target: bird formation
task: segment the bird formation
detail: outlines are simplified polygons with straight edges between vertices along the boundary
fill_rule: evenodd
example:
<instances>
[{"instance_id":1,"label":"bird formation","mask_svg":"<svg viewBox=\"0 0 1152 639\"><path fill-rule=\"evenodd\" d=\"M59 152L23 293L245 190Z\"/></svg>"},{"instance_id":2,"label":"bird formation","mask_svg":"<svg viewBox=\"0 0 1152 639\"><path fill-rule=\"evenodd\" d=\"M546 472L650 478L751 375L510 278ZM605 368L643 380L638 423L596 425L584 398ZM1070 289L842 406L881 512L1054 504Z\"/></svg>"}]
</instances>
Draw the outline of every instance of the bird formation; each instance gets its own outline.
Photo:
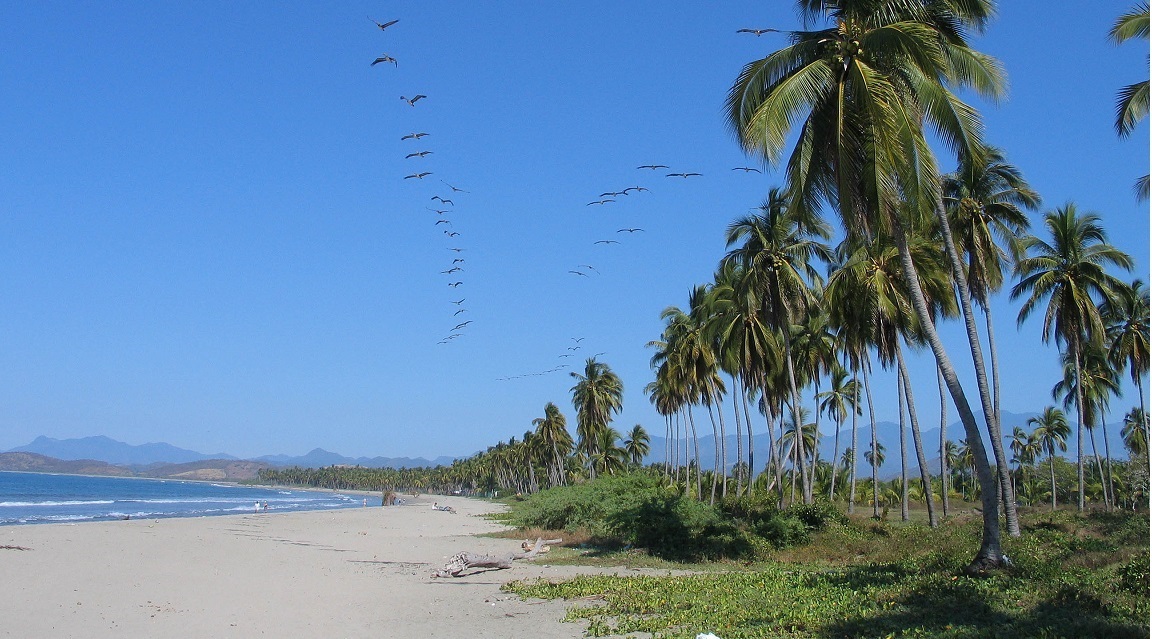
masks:
<instances>
[{"instance_id":1,"label":"bird formation","mask_svg":"<svg viewBox=\"0 0 1152 639\"><path fill-rule=\"evenodd\" d=\"M461 254L466 250L459 245L462 233L454 228L452 217L458 212L454 200L433 192L428 201L437 203L438 208L425 207L437 216L431 226L440 229L443 236L452 243L446 248L455 258L439 273L447 277L446 288L456 290L465 287L466 260ZM418 183L429 183L428 177L433 176L436 172L426 169L424 163L431 161L429 157L435 153L432 149L424 148L424 139L433 135L427 131L415 130L401 136L400 140L406 148L403 160L419 168L403 176L402 181ZM473 320L469 319L461 321L460 315L468 313L469 309L464 306L466 298L448 299L452 306L452 311L449 316L455 323L437 343L448 344L464 336ZM417 93L410 95L401 95L400 100L414 109L423 100L429 99L426 94ZM388 62L398 69L398 60L391 54L385 53L378 56L370 64L371 68ZM370 17L370 21L382 32L399 23L399 18L381 23ZM463 189L440 180L449 190L445 195L468 192ZM422 145L413 149L416 144Z\"/></svg>"}]
</instances>

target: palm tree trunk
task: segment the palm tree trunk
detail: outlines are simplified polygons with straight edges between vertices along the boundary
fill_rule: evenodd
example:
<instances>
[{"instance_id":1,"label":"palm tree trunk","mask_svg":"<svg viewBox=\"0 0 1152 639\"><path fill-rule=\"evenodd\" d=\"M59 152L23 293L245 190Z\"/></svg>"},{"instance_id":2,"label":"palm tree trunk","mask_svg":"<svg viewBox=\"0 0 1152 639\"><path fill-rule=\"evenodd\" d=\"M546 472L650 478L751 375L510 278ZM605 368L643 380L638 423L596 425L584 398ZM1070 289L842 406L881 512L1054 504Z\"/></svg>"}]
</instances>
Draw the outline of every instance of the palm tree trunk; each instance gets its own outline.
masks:
<instances>
[{"instance_id":1,"label":"palm tree trunk","mask_svg":"<svg viewBox=\"0 0 1152 639\"><path fill-rule=\"evenodd\" d=\"M767 428L769 439L769 464L772 468L775 476L777 486L781 486L782 476L782 471L777 449L777 440L774 427L775 417L773 414L772 405L766 378L761 382L761 391ZM780 502L782 503L783 494L780 495Z\"/></svg>"},{"instance_id":2,"label":"palm tree trunk","mask_svg":"<svg viewBox=\"0 0 1152 639\"><path fill-rule=\"evenodd\" d=\"M907 381L903 370L898 370L897 381L899 419L900 469L901 473L900 480L901 520L906 522L910 519L909 506L906 445L906 434L907 430L905 420L906 414L905 391ZM897 345L897 353L901 347Z\"/></svg>"},{"instance_id":3,"label":"palm tree trunk","mask_svg":"<svg viewBox=\"0 0 1152 639\"><path fill-rule=\"evenodd\" d=\"M1107 437L1105 416L1103 410L1101 410L1100 423L1105 450L1105 461L1108 481L1107 486L1108 493L1111 495L1111 503L1113 507L1117 506L1116 501L1109 442Z\"/></svg>"},{"instance_id":4,"label":"palm tree trunk","mask_svg":"<svg viewBox=\"0 0 1152 639\"><path fill-rule=\"evenodd\" d=\"M748 475L747 494L751 497L753 490L753 484L758 474L755 469L753 452L754 444L753 430L748 405L748 388L743 388L744 392L741 396L741 400L744 413L744 420L747 433L747 440L748 444L747 453L747 469Z\"/></svg>"},{"instance_id":5,"label":"palm tree trunk","mask_svg":"<svg viewBox=\"0 0 1152 639\"><path fill-rule=\"evenodd\" d=\"M790 346L789 347L790 336L785 335L784 343L786 358L786 364L791 393L791 404L796 419L800 422L804 421L800 418L801 405L799 393L795 375ZM802 432L797 435L800 440L797 450L801 453L797 457L799 464L799 471L801 475L803 499L805 504L812 503L811 487L808 478L807 471L806 456L803 452ZM801 422L798 427L802 429L803 424ZM789 331L788 326L784 330Z\"/></svg>"},{"instance_id":6,"label":"palm tree trunk","mask_svg":"<svg viewBox=\"0 0 1152 639\"><path fill-rule=\"evenodd\" d=\"M1083 396L1080 358L1079 337L1070 340L1073 351L1073 357L1076 385L1077 434L1077 470L1078 492L1078 512L1083 512L1085 508L1085 491L1083 461Z\"/></svg>"},{"instance_id":7,"label":"palm tree trunk","mask_svg":"<svg viewBox=\"0 0 1152 639\"><path fill-rule=\"evenodd\" d=\"M700 452L698 434L694 422L693 414L690 405L687 410L688 421L694 446L694 453L696 465L696 475L697 499L702 501L702 484Z\"/></svg>"},{"instance_id":8,"label":"palm tree trunk","mask_svg":"<svg viewBox=\"0 0 1152 639\"><path fill-rule=\"evenodd\" d=\"M878 473L877 465L878 455L877 438L878 434L875 416L873 399L870 387L870 381L869 368L867 365L863 368L864 382L871 427L872 479L874 519L880 519L879 500Z\"/></svg>"},{"instance_id":9,"label":"palm tree trunk","mask_svg":"<svg viewBox=\"0 0 1152 639\"><path fill-rule=\"evenodd\" d=\"M840 427L841 426L839 420L836 420L836 428L834 438L834 450L831 458L832 472L829 493L829 500L834 502L835 498L836 468L836 464L838 463L839 449Z\"/></svg>"},{"instance_id":10,"label":"palm tree trunk","mask_svg":"<svg viewBox=\"0 0 1152 639\"><path fill-rule=\"evenodd\" d=\"M1003 440L998 408L993 402L983 357L983 352L975 320L967 277L956 248L942 198L937 196L934 209L943 238L961 304L965 328L970 347L981 404L991 442L1002 489L1008 493L1003 496L1006 522L1009 536L1020 537L1020 531L1014 497L1011 493L1007 461L1003 446ZM900 229L898 233L903 236L904 230ZM922 322L928 318L920 317Z\"/></svg>"},{"instance_id":11,"label":"palm tree trunk","mask_svg":"<svg viewBox=\"0 0 1152 639\"><path fill-rule=\"evenodd\" d=\"M937 377L941 411L940 430L940 461L942 492L942 511L943 517L947 518L949 506L949 487L950 473L947 446L947 405L944 385L942 377L938 371Z\"/></svg>"},{"instance_id":12,"label":"palm tree trunk","mask_svg":"<svg viewBox=\"0 0 1152 639\"><path fill-rule=\"evenodd\" d=\"M735 422L736 448L736 452L735 456L736 462L734 475L736 480L735 493L737 496L741 494L743 486L743 478L740 469L740 465L743 455L741 424L739 409L738 393L737 389L741 388L735 375L731 376L732 382L732 404Z\"/></svg>"},{"instance_id":13,"label":"palm tree trunk","mask_svg":"<svg viewBox=\"0 0 1152 639\"><path fill-rule=\"evenodd\" d=\"M1092 451L1093 458L1097 469L1104 499L1105 510L1111 507L1110 497L1107 484L1105 478L1103 465L1098 454L1094 431L1094 428L1087 428Z\"/></svg>"},{"instance_id":14,"label":"palm tree trunk","mask_svg":"<svg viewBox=\"0 0 1152 639\"><path fill-rule=\"evenodd\" d=\"M907 396L908 413L912 429L914 447L918 463L929 519L930 527L935 528L939 525L933 502L932 488L929 470L925 455L914 402L914 397L910 383L907 370L901 349L897 349L898 364L905 379L905 392Z\"/></svg>"},{"instance_id":15,"label":"palm tree trunk","mask_svg":"<svg viewBox=\"0 0 1152 639\"><path fill-rule=\"evenodd\" d=\"M712 427L714 440L714 469L712 474L710 504L711 505L715 504L718 476L721 471L720 464L720 456L721 444L718 440L716 419L712 407L710 400L705 403Z\"/></svg>"},{"instance_id":16,"label":"palm tree trunk","mask_svg":"<svg viewBox=\"0 0 1152 639\"><path fill-rule=\"evenodd\" d=\"M1054 450L1054 446L1050 443L1049 448L1050 471L1051 477L1051 507L1053 512L1055 512L1057 508L1057 492L1056 479L1054 467L1054 461L1055 455Z\"/></svg>"},{"instance_id":17,"label":"palm tree trunk","mask_svg":"<svg viewBox=\"0 0 1152 639\"><path fill-rule=\"evenodd\" d=\"M857 404L859 395L858 390L855 394L852 411L852 427L851 431L852 451L852 463L850 469L850 480L848 510L848 514L854 514L855 506L857 475L859 453L858 446L858 418L859 410ZM857 381L856 370L854 370L852 380L855 387Z\"/></svg>"},{"instance_id":18,"label":"palm tree trunk","mask_svg":"<svg viewBox=\"0 0 1152 639\"><path fill-rule=\"evenodd\" d=\"M981 547L968 568L968 572L979 573L989 568L1002 565L1002 554L1000 545L999 502L994 480L977 424L955 370L932 321L910 252L904 228L898 222L894 227L903 275L910 290L910 298L927 340L964 425L968 445L978 467L976 473L982 489L983 523ZM954 246L951 241L945 216L943 225L949 237L945 241L954 254ZM966 286L961 286L962 291L966 296Z\"/></svg>"}]
</instances>

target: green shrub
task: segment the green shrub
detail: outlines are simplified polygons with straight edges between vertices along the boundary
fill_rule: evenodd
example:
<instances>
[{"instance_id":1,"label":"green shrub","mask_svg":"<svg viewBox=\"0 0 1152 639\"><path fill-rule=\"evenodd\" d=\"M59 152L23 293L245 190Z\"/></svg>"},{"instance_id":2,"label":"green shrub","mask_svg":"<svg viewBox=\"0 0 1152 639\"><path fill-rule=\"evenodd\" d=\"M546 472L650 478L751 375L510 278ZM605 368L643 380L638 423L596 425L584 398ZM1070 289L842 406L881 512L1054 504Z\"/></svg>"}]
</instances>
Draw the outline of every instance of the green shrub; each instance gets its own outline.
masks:
<instances>
[{"instance_id":1,"label":"green shrub","mask_svg":"<svg viewBox=\"0 0 1152 639\"><path fill-rule=\"evenodd\" d=\"M1136 596L1148 599L1150 595L1150 577L1149 564L1150 558L1148 550L1138 554L1119 568L1118 573L1121 588L1126 591Z\"/></svg>"}]
</instances>

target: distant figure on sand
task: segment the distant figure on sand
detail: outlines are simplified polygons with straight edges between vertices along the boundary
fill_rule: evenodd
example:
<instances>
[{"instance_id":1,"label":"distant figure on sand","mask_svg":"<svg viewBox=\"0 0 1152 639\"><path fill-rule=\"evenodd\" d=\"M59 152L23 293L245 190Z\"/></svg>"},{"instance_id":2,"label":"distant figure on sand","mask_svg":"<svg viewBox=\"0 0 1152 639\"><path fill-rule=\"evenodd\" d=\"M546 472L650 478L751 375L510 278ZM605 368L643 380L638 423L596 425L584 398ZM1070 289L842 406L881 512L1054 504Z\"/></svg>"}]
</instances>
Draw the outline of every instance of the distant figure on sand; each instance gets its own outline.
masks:
<instances>
[{"instance_id":1,"label":"distant figure on sand","mask_svg":"<svg viewBox=\"0 0 1152 639\"><path fill-rule=\"evenodd\" d=\"M260 507L261 505L259 501L256 501L255 504L254 509L254 513L259 513L260 511Z\"/></svg>"}]
</instances>

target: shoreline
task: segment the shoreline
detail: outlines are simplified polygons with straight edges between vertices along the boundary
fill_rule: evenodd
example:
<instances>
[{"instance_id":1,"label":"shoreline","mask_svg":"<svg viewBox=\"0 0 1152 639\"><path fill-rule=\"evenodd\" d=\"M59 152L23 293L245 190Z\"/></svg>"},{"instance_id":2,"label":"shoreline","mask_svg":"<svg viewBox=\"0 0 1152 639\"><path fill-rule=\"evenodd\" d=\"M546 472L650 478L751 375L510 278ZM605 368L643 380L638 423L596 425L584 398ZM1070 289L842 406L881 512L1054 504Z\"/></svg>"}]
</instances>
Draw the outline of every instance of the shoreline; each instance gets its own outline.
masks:
<instances>
[{"instance_id":1,"label":"shoreline","mask_svg":"<svg viewBox=\"0 0 1152 639\"><path fill-rule=\"evenodd\" d=\"M431 578L457 552L504 554L519 550L519 540L478 535L507 529L482 515L503 509L501 504L454 496L420 496L401 506L174 518L0 527L0 545L27 549L0 549L0 564L7 595L0 599L0 613L6 621L0 637L101 637L144 636L162 639L196 636L248 637L255 636L330 637L539 637L544 639L581 638L585 625L559 622L569 604L562 601L524 601L499 589L504 582L541 577L563 578L582 573L612 573L605 569L548 565L546 557L515 563L510 570L475 570L459 578ZM458 514L431 510L433 501L454 507Z\"/></svg>"}]
</instances>

